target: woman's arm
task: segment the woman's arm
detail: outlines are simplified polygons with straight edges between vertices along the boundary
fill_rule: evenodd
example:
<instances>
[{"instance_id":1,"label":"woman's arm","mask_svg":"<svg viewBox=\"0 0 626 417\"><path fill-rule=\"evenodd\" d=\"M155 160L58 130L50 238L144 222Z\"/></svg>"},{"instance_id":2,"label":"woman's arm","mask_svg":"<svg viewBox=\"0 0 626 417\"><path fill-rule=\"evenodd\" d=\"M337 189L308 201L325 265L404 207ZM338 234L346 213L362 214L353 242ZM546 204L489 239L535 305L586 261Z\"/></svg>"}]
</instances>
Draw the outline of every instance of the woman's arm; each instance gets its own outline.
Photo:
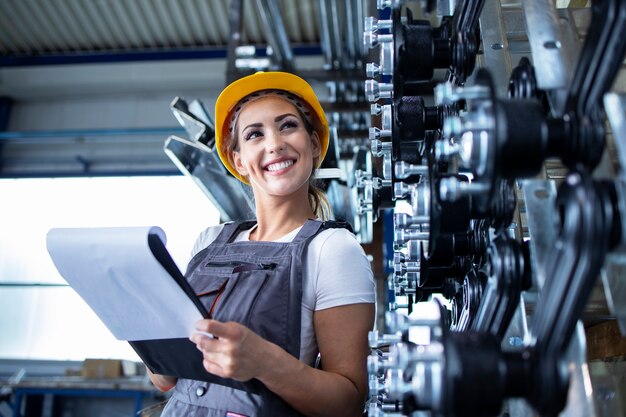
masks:
<instances>
[{"instance_id":1,"label":"woman's arm","mask_svg":"<svg viewBox=\"0 0 626 417\"><path fill-rule=\"evenodd\" d=\"M197 333L191 337L203 353L204 365L208 372L224 377L244 381L255 378L301 413L311 417L336 415L362 417L368 387L366 362L369 351L367 336L374 324L374 304L351 304L314 312L315 333L322 359L322 369L314 369L295 358L278 346L265 340L244 326L233 322L223 323L211 320L198 321L197 329L214 334L219 339L212 339Z\"/></svg>"}]
</instances>

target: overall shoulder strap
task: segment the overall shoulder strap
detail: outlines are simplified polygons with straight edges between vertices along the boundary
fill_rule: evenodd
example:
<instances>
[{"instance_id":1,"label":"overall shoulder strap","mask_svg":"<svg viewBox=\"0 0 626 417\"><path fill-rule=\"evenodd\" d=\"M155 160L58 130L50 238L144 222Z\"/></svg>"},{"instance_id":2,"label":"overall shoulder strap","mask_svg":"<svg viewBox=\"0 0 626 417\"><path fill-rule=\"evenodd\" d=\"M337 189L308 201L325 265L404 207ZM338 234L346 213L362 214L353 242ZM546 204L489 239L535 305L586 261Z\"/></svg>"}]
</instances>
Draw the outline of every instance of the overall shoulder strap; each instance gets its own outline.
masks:
<instances>
[{"instance_id":1,"label":"overall shoulder strap","mask_svg":"<svg viewBox=\"0 0 626 417\"><path fill-rule=\"evenodd\" d=\"M214 241L215 243L223 244L232 242L240 231L249 229L256 224L256 220L251 220L247 221L231 222L224 224L222 230Z\"/></svg>"},{"instance_id":2,"label":"overall shoulder strap","mask_svg":"<svg viewBox=\"0 0 626 417\"><path fill-rule=\"evenodd\" d=\"M293 240L294 243L304 241L309 239L313 237L323 230L331 228L344 228L348 230L352 233L354 233L349 223L342 221L324 221L308 219L305 223L302 228Z\"/></svg>"}]
</instances>

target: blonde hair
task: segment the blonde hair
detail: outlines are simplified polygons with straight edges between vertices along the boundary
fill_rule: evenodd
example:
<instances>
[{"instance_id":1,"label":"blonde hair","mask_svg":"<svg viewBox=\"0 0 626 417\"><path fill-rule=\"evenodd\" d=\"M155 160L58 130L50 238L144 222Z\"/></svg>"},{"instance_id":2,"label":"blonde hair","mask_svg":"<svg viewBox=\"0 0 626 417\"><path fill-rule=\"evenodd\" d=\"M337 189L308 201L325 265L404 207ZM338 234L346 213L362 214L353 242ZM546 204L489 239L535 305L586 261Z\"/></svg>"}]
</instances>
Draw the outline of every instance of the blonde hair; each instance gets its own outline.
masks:
<instances>
[{"instance_id":1,"label":"blonde hair","mask_svg":"<svg viewBox=\"0 0 626 417\"><path fill-rule=\"evenodd\" d=\"M308 194L309 204L311 208L317 217L325 221L330 220L332 215L332 211L328 200L325 194L316 184L317 180L312 176L309 182Z\"/></svg>"},{"instance_id":2,"label":"blonde hair","mask_svg":"<svg viewBox=\"0 0 626 417\"><path fill-rule=\"evenodd\" d=\"M308 198L309 204L312 210L317 217L323 220L330 220L332 216L332 211L328 200L323 190L317 185L317 181L314 176L315 170L319 162L316 157L313 164L313 169L310 176L308 184ZM232 157L233 152L238 151L239 142L237 132L238 118L234 116L226 145L226 155L231 166L236 166ZM314 120L304 114L301 106L294 105L310 137L314 131L319 131L314 125L320 123L316 116ZM279 94L278 96L293 104L292 100L287 100ZM309 103L302 102L304 105ZM238 112L242 110L241 106Z\"/></svg>"}]
</instances>

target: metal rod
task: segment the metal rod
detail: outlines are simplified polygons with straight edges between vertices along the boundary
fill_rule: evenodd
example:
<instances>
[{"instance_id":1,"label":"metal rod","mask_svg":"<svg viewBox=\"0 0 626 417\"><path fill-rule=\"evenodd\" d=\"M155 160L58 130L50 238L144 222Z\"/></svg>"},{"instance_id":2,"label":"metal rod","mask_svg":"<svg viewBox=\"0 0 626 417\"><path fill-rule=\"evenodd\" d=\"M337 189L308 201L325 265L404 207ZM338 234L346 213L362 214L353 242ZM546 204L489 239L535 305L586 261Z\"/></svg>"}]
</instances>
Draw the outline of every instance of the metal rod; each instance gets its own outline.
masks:
<instances>
[{"instance_id":1,"label":"metal rod","mask_svg":"<svg viewBox=\"0 0 626 417\"><path fill-rule=\"evenodd\" d=\"M265 26L268 30L265 32L273 52L272 59L279 69L286 71L293 72L293 53L291 49L281 12L276 0L257 0L256 2L258 11L260 16L263 21Z\"/></svg>"},{"instance_id":2,"label":"metal rod","mask_svg":"<svg viewBox=\"0 0 626 417\"><path fill-rule=\"evenodd\" d=\"M234 77L237 71L236 63L236 50L241 41L243 29L243 0L231 0L229 10L230 36L228 40L227 59L227 83L234 81Z\"/></svg>"}]
</instances>

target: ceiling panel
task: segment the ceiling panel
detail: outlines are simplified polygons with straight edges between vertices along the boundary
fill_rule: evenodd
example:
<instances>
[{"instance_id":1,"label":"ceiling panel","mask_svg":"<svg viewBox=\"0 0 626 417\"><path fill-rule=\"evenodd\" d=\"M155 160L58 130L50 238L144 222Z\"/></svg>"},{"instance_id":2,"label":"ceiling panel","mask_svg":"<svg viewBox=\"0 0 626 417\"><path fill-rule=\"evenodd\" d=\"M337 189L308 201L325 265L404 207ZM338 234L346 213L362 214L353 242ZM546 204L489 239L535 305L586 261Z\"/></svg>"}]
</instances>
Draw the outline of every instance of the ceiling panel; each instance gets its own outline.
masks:
<instances>
[{"instance_id":1,"label":"ceiling panel","mask_svg":"<svg viewBox=\"0 0 626 417\"><path fill-rule=\"evenodd\" d=\"M228 17L229 0L1 0L0 5L0 56L24 56L97 52L150 51L156 52L169 49L218 47L226 48L230 31ZM278 0L290 41L295 45L319 44L319 33L316 14L317 9L315 0ZM243 40L247 43L262 45L267 43L255 0L244 0L244 27Z\"/></svg>"}]
</instances>

